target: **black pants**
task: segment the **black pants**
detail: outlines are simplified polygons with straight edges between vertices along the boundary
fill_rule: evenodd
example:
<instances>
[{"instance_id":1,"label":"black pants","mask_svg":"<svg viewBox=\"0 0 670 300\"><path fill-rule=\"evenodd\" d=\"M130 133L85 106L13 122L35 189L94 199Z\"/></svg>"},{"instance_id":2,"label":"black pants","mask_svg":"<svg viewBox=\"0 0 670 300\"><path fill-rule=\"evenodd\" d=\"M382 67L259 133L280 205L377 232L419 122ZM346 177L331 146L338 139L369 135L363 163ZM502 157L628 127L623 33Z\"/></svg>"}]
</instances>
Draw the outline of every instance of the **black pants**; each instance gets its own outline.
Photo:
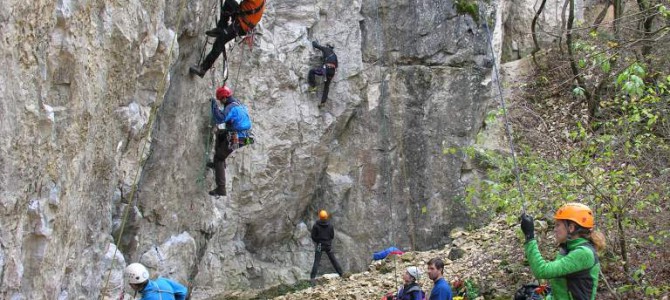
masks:
<instances>
[{"instance_id":1,"label":"black pants","mask_svg":"<svg viewBox=\"0 0 670 300\"><path fill-rule=\"evenodd\" d=\"M217 25L218 28L221 28L222 32L215 40L210 51L203 61L201 65L201 69L204 73L209 70L217 59L225 49L226 43L232 40L236 37L245 35L247 32L243 31L238 22L235 19L229 27L226 23L224 28L220 27L225 25L220 21Z\"/></svg>"},{"instance_id":2,"label":"black pants","mask_svg":"<svg viewBox=\"0 0 670 300\"><path fill-rule=\"evenodd\" d=\"M225 169L226 167L225 160L234 150L230 148L227 136L227 131L223 130L217 134L216 139L214 160L215 174L215 182L217 186L217 190L221 192L225 192Z\"/></svg>"},{"instance_id":3,"label":"black pants","mask_svg":"<svg viewBox=\"0 0 670 300\"><path fill-rule=\"evenodd\" d=\"M310 276L310 279L315 279L318 272L318 268L321 260L322 252L326 252L327 255L331 263L339 275L342 276L343 274L342 270L331 249L323 249L320 251L315 251L315 254L314 261Z\"/></svg>"},{"instance_id":4,"label":"black pants","mask_svg":"<svg viewBox=\"0 0 670 300\"><path fill-rule=\"evenodd\" d=\"M328 97L329 90L329 86L331 82L334 77L336 68L328 67L320 67L314 68L309 70L308 77L308 82L311 88L312 87L316 86L316 81L315 76L317 75L321 76L325 76L325 80L324 85L322 96L321 103L325 103Z\"/></svg>"}]
</instances>

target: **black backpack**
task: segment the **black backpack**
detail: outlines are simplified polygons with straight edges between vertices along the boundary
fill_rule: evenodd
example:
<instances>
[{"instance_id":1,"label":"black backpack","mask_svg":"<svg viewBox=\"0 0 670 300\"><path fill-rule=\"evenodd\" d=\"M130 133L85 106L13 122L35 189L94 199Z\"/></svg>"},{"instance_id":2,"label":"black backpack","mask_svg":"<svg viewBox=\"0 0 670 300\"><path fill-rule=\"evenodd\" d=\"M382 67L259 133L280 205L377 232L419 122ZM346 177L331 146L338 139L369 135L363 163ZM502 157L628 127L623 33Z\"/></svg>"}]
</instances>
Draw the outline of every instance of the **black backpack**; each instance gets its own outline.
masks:
<instances>
[{"instance_id":1,"label":"black backpack","mask_svg":"<svg viewBox=\"0 0 670 300\"><path fill-rule=\"evenodd\" d=\"M541 300L552 291L549 286L540 286L536 284L526 284L517 290L514 296L514 300Z\"/></svg>"}]
</instances>

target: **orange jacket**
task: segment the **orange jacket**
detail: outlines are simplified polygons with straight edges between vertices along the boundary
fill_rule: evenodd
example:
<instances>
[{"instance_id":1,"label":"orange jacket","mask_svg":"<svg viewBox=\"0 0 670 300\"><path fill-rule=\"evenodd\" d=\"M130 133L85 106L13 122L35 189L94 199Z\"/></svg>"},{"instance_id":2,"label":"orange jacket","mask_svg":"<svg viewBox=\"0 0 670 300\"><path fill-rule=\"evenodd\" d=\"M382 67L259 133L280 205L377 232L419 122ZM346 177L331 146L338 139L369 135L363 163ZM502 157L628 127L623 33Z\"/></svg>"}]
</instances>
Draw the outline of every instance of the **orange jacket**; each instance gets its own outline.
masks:
<instances>
[{"instance_id":1,"label":"orange jacket","mask_svg":"<svg viewBox=\"0 0 670 300\"><path fill-rule=\"evenodd\" d=\"M246 32L254 28L254 27L261 19L264 12L265 6L265 0L243 0L240 4L239 8L240 8L237 18L242 29Z\"/></svg>"}]
</instances>

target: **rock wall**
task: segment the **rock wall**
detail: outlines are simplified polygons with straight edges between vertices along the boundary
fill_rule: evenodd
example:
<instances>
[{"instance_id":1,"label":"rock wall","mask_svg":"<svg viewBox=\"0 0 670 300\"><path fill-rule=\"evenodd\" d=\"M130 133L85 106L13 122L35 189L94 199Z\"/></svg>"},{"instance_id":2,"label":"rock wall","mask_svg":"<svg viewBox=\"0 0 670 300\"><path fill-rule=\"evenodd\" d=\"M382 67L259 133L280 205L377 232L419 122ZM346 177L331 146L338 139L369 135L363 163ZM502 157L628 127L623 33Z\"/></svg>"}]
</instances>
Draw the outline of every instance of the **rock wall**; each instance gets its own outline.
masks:
<instances>
[{"instance_id":1,"label":"rock wall","mask_svg":"<svg viewBox=\"0 0 670 300\"><path fill-rule=\"evenodd\" d=\"M543 1L528 0L518 1L501 0L499 4L503 26L502 34L504 37L501 57L504 62L520 59L531 54L534 48L532 33L532 22ZM544 48L550 45L555 46L560 43L565 50L565 37L566 31L561 29L566 27L568 15L568 0L546 0L542 13L538 16L536 28L537 39L540 48ZM575 1L575 14L574 27L585 27L590 24L584 24L585 14L597 13L602 7L601 1L585 0L583 1ZM584 33L584 30L576 30L577 34Z\"/></svg>"},{"instance_id":2,"label":"rock wall","mask_svg":"<svg viewBox=\"0 0 670 300\"><path fill-rule=\"evenodd\" d=\"M256 288L307 278L313 255L309 232L319 208L328 210L337 229L335 251L346 271L366 269L372 252L391 246L419 250L434 248L449 243L448 230L468 221L461 215L466 158L443 153L446 148L472 146L490 105L491 59L485 28L470 16L457 13L451 0L409 0L269 1L252 49L237 44L228 50L228 83L252 114L257 142L228 157L227 197L209 197L214 178L204 165L209 153L209 98L223 77L221 61L202 79L188 75L188 67L198 61L205 41L202 33L213 25L218 2L173 0L24 1L8 0L0 3L0 59L6 71L0 74L0 215L0 299L55 299L116 297L123 292L122 269L128 262L141 261L155 274L170 277L193 286L195 299L236 289ZM306 93L306 73L320 61L309 41L333 42L340 64L325 108L318 109L318 95ZM481 14L490 20L497 13L494 7L480 7Z\"/></svg>"}]
</instances>

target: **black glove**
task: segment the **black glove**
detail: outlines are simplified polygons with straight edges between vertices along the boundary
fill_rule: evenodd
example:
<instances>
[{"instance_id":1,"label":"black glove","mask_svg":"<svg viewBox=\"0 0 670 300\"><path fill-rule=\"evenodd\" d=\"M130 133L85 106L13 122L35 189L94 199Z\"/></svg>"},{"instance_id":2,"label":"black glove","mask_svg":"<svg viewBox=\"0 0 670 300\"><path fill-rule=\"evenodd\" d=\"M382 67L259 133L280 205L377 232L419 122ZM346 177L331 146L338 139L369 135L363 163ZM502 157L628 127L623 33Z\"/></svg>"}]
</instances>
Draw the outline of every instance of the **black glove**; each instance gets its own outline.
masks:
<instances>
[{"instance_id":1,"label":"black glove","mask_svg":"<svg viewBox=\"0 0 670 300\"><path fill-rule=\"evenodd\" d=\"M312 41L312 46L316 48L318 45L317 41Z\"/></svg>"},{"instance_id":2,"label":"black glove","mask_svg":"<svg viewBox=\"0 0 670 300\"><path fill-rule=\"evenodd\" d=\"M527 242L528 241L534 239L534 221L532 216L526 215L524 212L520 217L521 228L525 236Z\"/></svg>"}]
</instances>

